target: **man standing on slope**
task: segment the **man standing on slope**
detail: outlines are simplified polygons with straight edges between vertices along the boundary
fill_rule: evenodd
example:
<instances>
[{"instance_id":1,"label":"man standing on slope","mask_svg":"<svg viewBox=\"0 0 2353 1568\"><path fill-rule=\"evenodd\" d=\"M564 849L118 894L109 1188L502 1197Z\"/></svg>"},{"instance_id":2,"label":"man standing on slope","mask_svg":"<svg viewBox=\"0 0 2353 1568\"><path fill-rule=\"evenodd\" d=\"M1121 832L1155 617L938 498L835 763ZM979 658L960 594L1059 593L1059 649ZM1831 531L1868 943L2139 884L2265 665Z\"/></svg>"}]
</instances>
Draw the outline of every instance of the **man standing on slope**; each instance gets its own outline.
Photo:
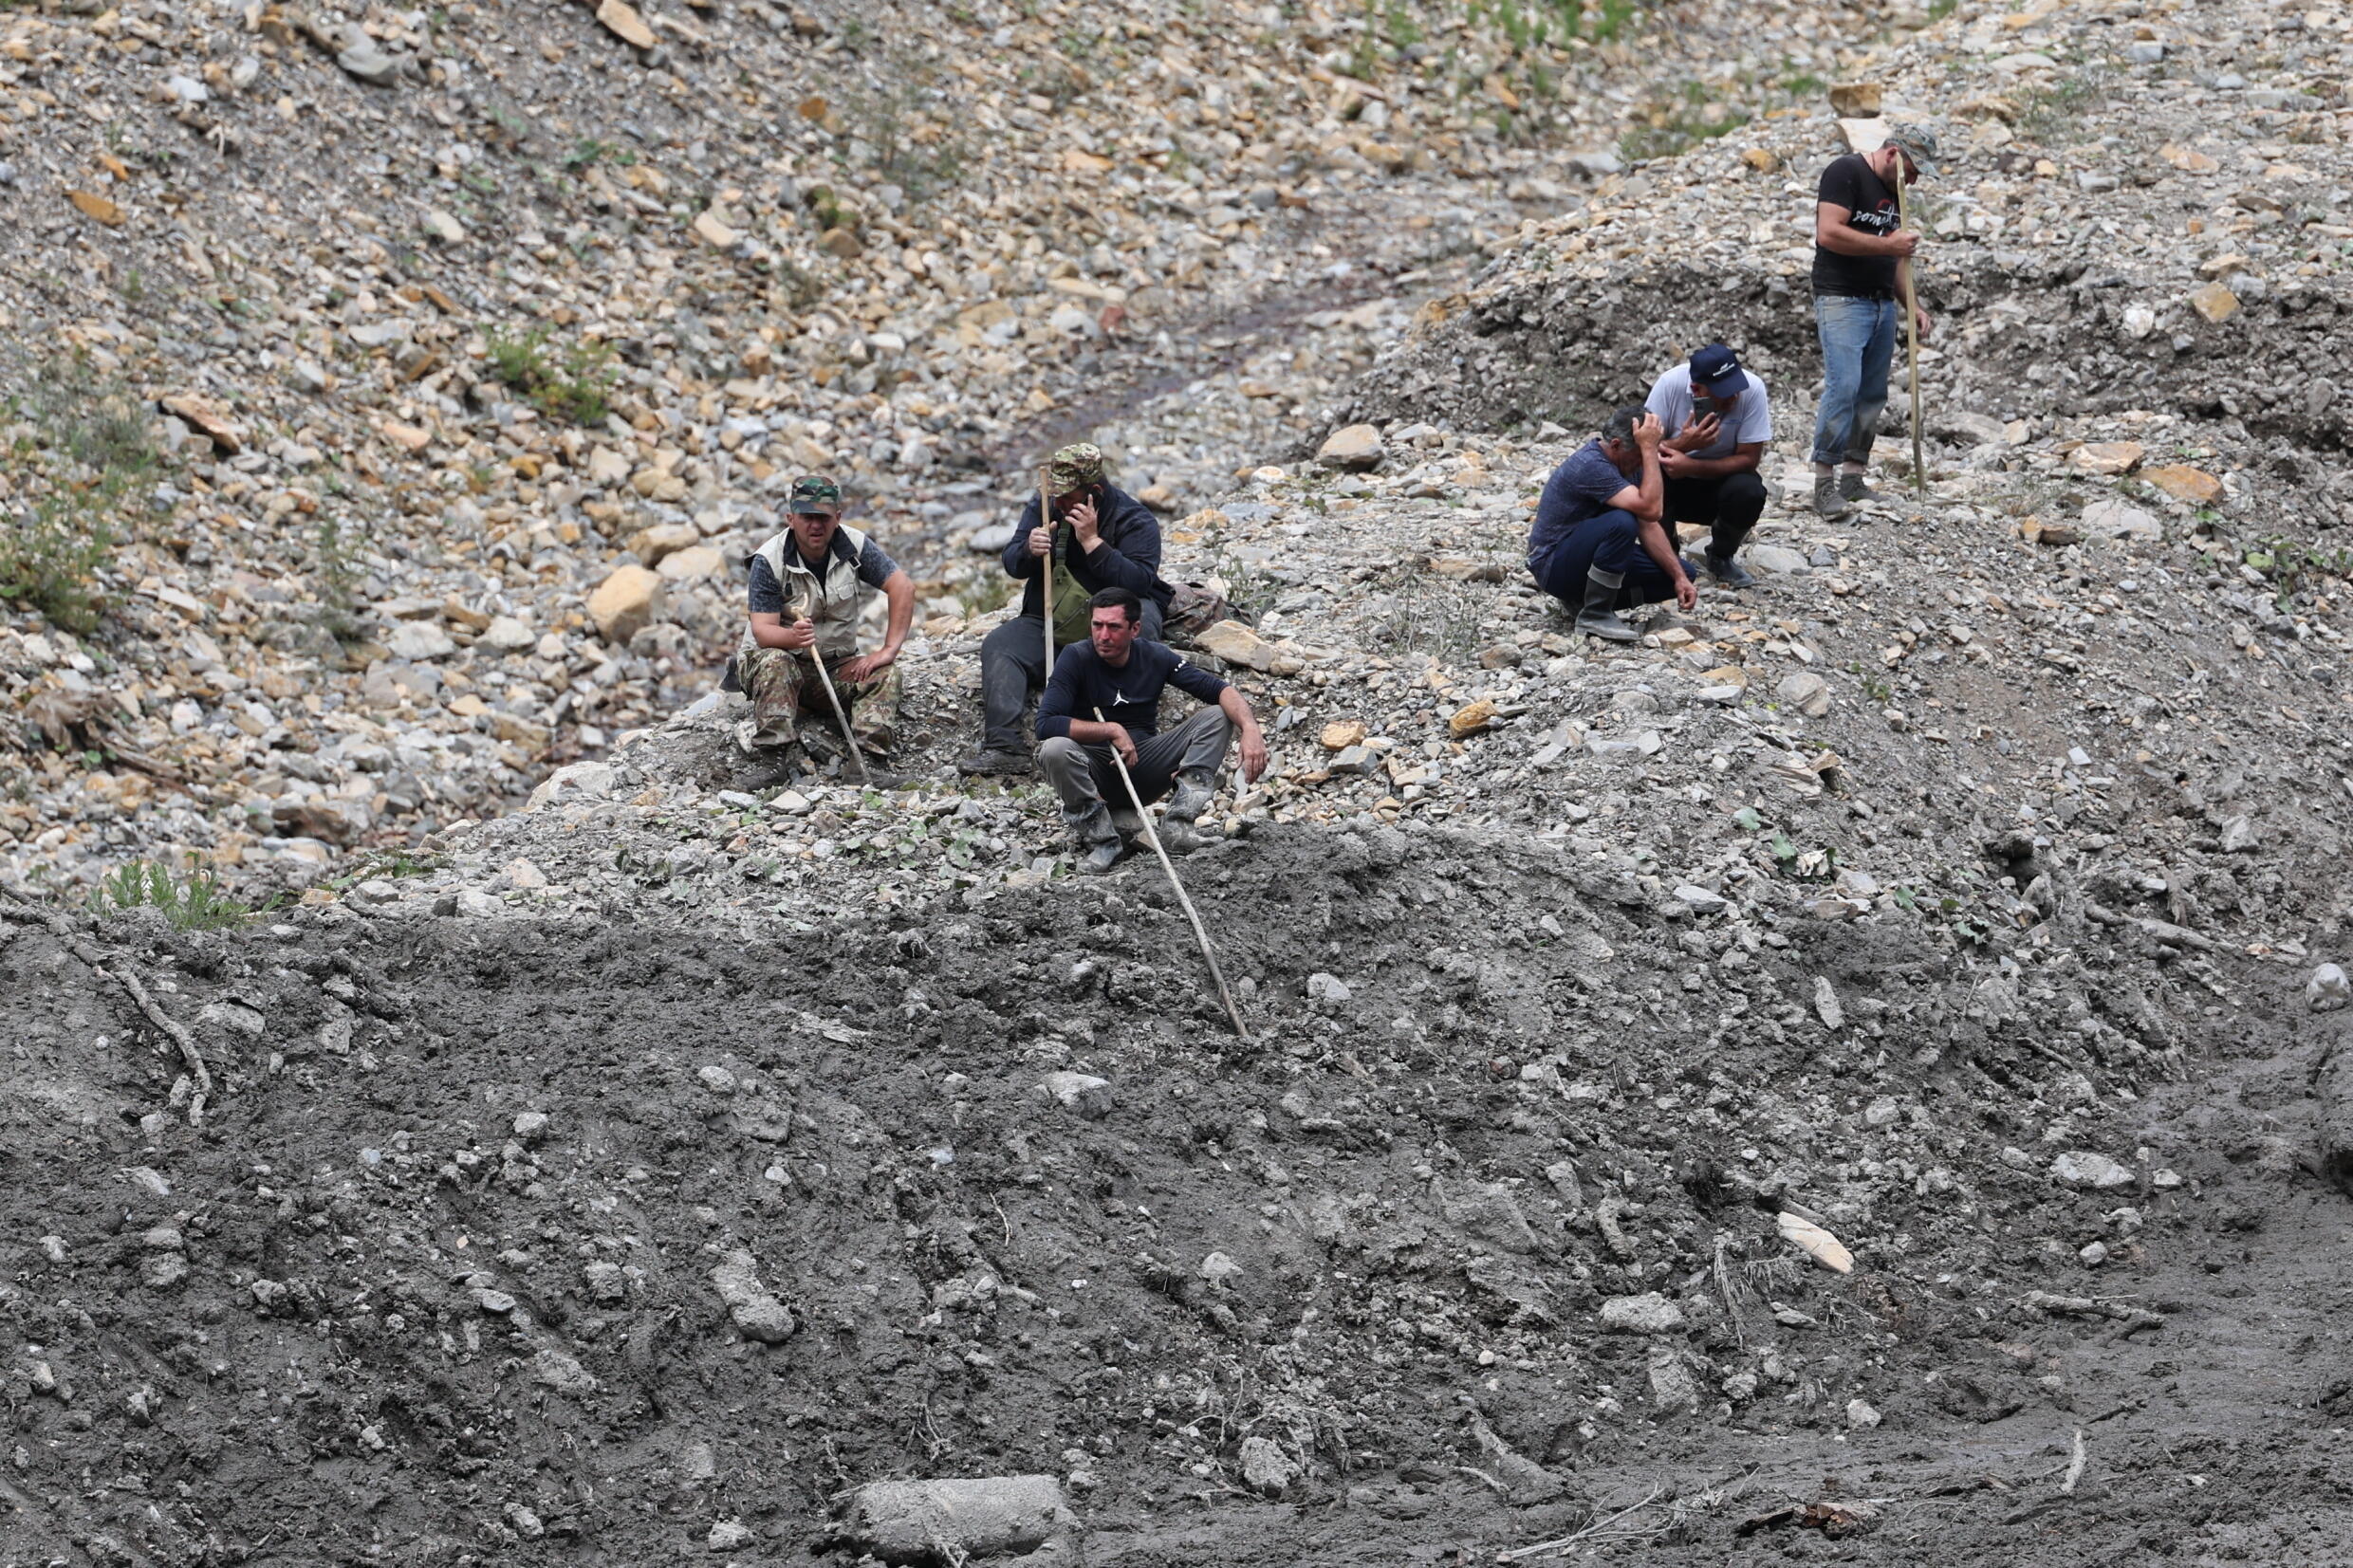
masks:
<instances>
[{"instance_id":1,"label":"man standing on slope","mask_svg":"<svg viewBox=\"0 0 2353 1568\"><path fill-rule=\"evenodd\" d=\"M1175 787L1162 820L1162 840L1169 848L1192 848L1192 825L1211 800L1228 748L1238 732L1244 779L1254 783L1269 760L1261 732L1248 702L1237 689L1191 663L1163 644L1141 637L1142 602L1125 588L1109 587L1092 596L1086 604L1088 636L1060 651L1038 710L1039 763L1060 795L1064 817L1078 838L1083 870L1098 874L1113 869L1124 850L1106 795L1124 816L1134 811L1113 753L1124 764L1141 802L1147 803ZM1172 684L1208 706L1165 735L1155 733L1162 688Z\"/></svg>"},{"instance_id":2,"label":"man standing on slope","mask_svg":"<svg viewBox=\"0 0 2353 1568\"><path fill-rule=\"evenodd\" d=\"M1162 552L1158 520L1142 503L1105 481L1102 452L1089 442L1057 450L1049 464L1047 488L1052 492L1053 519L1040 519L1038 496L1030 495L1003 557L1006 572L1026 582L1019 615L991 631L980 647L985 728L980 751L959 766L966 774L1021 774L1030 771L1030 759L1018 724L1026 702L1048 678L1043 643L1043 575L1052 572L1056 649L1082 643L1089 636L1088 599L1099 590L1118 586L1137 595L1141 606L1140 636L1157 644L1173 588L1158 576Z\"/></svg>"},{"instance_id":3,"label":"man standing on slope","mask_svg":"<svg viewBox=\"0 0 2353 1568\"><path fill-rule=\"evenodd\" d=\"M1864 470L1888 392L1890 365L1900 324L1897 302L1910 294L1911 262L1920 236L1900 227L1896 181L1908 186L1934 170L1938 149L1934 135L1921 126L1893 126L1878 152L1844 155L1827 165L1819 183L1811 282L1825 378L1812 448L1815 510L1825 516L1843 515L1855 502L1881 499L1864 482ZM1932 327L1926 310L1917 310L1917 327L1924 340Z\"/></svg>"},{"instance_id":4,"label":"man standing on slope","mask_svg":"<svg viewBox=\"0 0 2353 1568\"><path fill-rule=\"evenodd\" d=\"M1699 523L1713 529L1701 561L1711 578L1735 590L1753 586L1754 579L1735 561L1735 554L1753 528L1769 497L1757 466L1772 434L1768 395L1761 378L1742 368L1732 348L1714 341L1659 375L1645 403L1668 434L1659 448L1663 522Z\"/></svg>"},{"instance_id":5,"label":"man standing on slope","mask_svg":"<svg viewBox=\"0 0 2353 1568\"><path fill-rule=\"evenodd\" d=\"M1696 604L1696 589L1661 525L1662 485L1659 453L1664 429L1656 415L1638 404L1615 411L1597 438L1571 454L1552 473L1541 493L1527 561L1538 586L1578 611L1575 629L1606 641L1633 642L1641 635L1618 616L1617 609L1672 599L1687 613Z\"/></svg>"}]
</instances>

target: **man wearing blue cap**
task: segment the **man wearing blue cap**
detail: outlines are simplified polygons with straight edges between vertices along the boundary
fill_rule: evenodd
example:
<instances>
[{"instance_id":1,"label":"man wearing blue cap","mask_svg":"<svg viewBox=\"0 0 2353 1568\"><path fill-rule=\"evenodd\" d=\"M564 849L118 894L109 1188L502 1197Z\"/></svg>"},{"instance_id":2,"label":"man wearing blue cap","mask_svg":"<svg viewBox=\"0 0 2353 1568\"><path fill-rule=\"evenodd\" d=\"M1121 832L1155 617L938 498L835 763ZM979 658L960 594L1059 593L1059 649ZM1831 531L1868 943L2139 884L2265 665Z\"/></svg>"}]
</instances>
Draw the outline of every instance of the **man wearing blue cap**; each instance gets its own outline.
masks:
<instances>
[{"instance_id":1,"label":"man wearing blue cap","mask_svg":"<svg viewBox=\"0 0 2353 1568\"><path fill-rule=\"evenodd\" d=\"M1658 376L1645 404L1667 433L1658 449L1664 522L1709 525L1713 536L1702 556L1703 566L1714 580L1734 589L1752 587L1754 580L1734 559L1767 505L1768 491L1758 468L1772 433L1767 390L1760 377L1743 369L1733 349L1714 341Z\"/></svg>"}]
</instances>

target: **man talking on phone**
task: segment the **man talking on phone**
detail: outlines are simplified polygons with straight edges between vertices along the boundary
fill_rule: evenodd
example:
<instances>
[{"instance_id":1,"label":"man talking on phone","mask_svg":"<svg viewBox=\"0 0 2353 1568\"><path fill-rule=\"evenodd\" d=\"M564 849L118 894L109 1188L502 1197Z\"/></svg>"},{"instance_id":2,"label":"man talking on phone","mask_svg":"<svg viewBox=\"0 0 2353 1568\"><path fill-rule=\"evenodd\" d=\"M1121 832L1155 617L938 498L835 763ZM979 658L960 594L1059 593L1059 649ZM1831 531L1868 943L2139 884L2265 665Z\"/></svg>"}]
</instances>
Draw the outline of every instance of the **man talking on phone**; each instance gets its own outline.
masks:
<instances>
[{"instance_id":1,"label":"man talking on phone","mask_svg":"<svg viewBox=\"0 0 2353 1568\"><path fill-rule=\"evenodd\" d=\"M1753 586L1755 579L1734 559L1767 505L1768 489L1759 470L1762 454L1772 437L1768 394L1761 377L1743 368L1734 350L1720 341L1708 344L1658 377L1644 404L1667 434L1657 453L1662 479L1662 514L1666 524L1697 523L1713 529L1701 564L1713 580L1735 590Z\"/></svg>"}]
</instances>

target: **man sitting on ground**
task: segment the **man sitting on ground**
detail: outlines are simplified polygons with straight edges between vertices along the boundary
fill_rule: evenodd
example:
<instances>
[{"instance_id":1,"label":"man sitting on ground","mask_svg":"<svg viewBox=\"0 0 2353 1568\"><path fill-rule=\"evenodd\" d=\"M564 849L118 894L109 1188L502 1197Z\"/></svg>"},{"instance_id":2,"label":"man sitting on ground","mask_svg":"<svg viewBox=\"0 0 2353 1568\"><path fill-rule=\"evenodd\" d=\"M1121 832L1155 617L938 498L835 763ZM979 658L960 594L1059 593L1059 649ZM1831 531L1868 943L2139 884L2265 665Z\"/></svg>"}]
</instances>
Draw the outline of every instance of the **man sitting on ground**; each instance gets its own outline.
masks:
<instances>
[{"instance_id":1,"label":"man sitting on ground","mask_svg":"<svg viewBox=\"0 0 2353 1568\"><path fill-rule=\"evenodd\" d=\"M1019 614L988 635L980 648L985 729L979 753L960 765L966 774L1021 774L1031 766L1018 726L1024 705L1047 680L1044 645L1042 564L1050 559L1055 613L1054 642L1057 649L1085 641L1089 635L1089 595L1115 586L1135 594L1142 607L1141 636L1157 644L1173 587L1157 576L1162 555L1158 520L1145 505L1105 481L1102 451L1089 442L1056 451L1049 466L1047 485L1053 496L1052 522L1040 520L1038 496L1031 494L1003 558L1007 573L1027 582Z\"/></svg>"},{"instance_id":2,"label":"man sitting on ground","mask_svg":"<svg viewBox=\"0 0 2353 1568\"><path fill-rule=\"evenodd\" d=\"M1632 642L1641 635L1615 612L1673 598L1686 613L1695 606L1697 590L1661 526L1662 480L1658 452L1664 432L1658 418L1639 405L1617 409L1597 437L1566 459L1548 479L1541 496L1529 544L1529 566L1541 589L1577 609L1576 629L1606 641Z\"/></svg>"},{"instance_id":3,"label":"man sitting on ground","mask_svg":"<svg viewBox=\"0 0 2353 1568\"><path fill-rule=\"evenodd\" d=\"M1659 449L1664 523L1702 523L1713 529L1701 562L1710 576L1732 589L1753 587L1754 581L1734 556L1755 526L1769 496L1758 467L1772 432L1767 392L1761 378L1743 369L1733 350L1717 341L1696 351L1687 363L1669 367L1653 385L1645 405L1668 433Z\"/></svg>"},{"instance_id":4,"label":"man sitting on ground","mask_svg":"<svg viewBox=\"0 0 2353 1568\"><path fill-rule=\"evenodd\" d=\"M862 532L839 523L843 507L841 488L829 479L808 476L794 480L787 501L789 526L760 545L750 561L749 624L736 658L738 680L754 704L749 747L788 771L812 770L797 728L799 714L818 715L821 733L839 729L811 659L821 657L850 720L852 741L872 757L887 753L894 739L902 688L896 661L909 633L917 599L912 579ZM868 591L878 588L887 597L888 621L882 647L869 655L857 653L857 624Z\"/></svg>"},{"instance_id":5,"label":"man sitting on ground","mask_svg":"<svg viewBox=\"0 0 2353 1568\"><path fill-rule=\"evenodd\" d=\"M1062 650L1040 703L1036 725L1040 766L1058 791L1065 819L1077 837L1082 867L1092 874L1114 868L1124 848L1105 798L1133 810L1113 755L1124 762L1140 802L1148 803L1176 787L1163 816L1162 841L1173 849L1193 846L1192 825L1210 802L1229 746L1238 731L1244 780L1253 783L1267 767L1268 754L1255 716L1238 689L1185 660L1166 645L1141 637L1143 607L1136 593L1114 586L1098 592L1087 601L1088 637ZM1159 698L1170 683L1209 706L1165 735L1156 733Z\"/></svg>"}]
</instances>

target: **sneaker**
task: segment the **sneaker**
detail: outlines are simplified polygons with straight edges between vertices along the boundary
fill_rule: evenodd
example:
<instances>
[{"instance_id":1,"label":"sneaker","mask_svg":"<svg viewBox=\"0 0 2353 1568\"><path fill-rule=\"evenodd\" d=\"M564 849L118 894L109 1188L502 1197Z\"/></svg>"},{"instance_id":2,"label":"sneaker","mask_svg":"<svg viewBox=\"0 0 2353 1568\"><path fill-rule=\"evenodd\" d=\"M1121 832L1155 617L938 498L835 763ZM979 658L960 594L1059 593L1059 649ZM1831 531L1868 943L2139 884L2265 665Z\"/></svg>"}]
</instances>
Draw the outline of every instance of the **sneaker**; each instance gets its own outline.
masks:
<instances>
[{"instance_id":1,"label":"sneaker","mask_svg":"<svg viewBox=\"0 0 2353 1568\"><path fill-rule=\"evenodd\" d=\"M1839 496L1849 503L1877 504L1887 500L1885 494L1870 487L1862 471L1842 470L1837 477L1837 488Z\"/></svg>"},{"instance_id":2,"label":"sneaker","mask_svg":"<svg viewBox=\"0 0 2353 1568\"><path fill-rule=\"evenodd\" d=\"M1817 514L1825 517L1837 517L1845 515L1852 510L1850 503L1842 493L1842 486L1839 478L1832 476L1817 476L1813 490L1813 507Z\"/></svg>"},{"instance_id":3,"label":"sneaker","mask_svg":"<svg viewBox=\"0 0 2353 1568\"><path fill-rule=\"evenodd\" d=\"M959 763L959 772L967 776L1006 776L1029 774L1033 769L1032 758L1026 753L996 749L984 749Z\"/></svg>"},{"instance_id":4,"label":"sneaker","mask_svg":"<svg viewBox=\"0 0 2353 1568\"><path fill-rule=\"evenodd\" d=\"M1703 555L1705 570L1712 579L1729 588L1735 589L1747 589L1755 585L1755 579L1737 561L1736 557L1718 557L1711 550Z\"/></svg>"}]
</instances>

